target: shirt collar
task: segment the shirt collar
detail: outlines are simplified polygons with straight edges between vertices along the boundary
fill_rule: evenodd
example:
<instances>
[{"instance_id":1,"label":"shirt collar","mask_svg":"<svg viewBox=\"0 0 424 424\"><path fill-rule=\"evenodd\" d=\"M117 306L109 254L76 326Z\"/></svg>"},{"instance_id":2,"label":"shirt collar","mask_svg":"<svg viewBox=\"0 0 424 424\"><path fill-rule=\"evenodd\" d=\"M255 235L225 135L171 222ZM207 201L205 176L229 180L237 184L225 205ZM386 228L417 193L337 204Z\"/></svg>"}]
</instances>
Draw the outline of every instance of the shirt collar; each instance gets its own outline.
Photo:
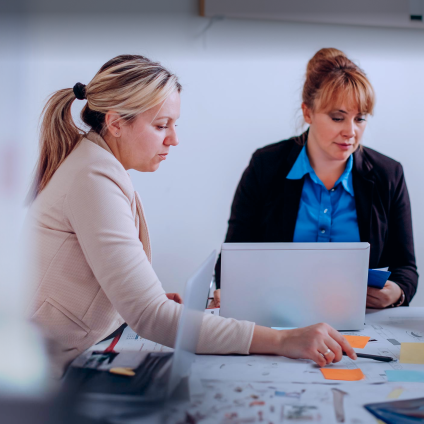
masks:
<instances>
[{"instance_id":1,"label":"shirt collar","mask_svg":"<svg viewBox=\"0 0 424 424\"><path fill-rule=\"evenodd\" d=\"M302 149L297 159L286 178L293 180L302 179L307 173L314 183L318 184L323 185L323 184L316 174L311 165L306 151L306 143ZM347 193L348 192L351 196L354 196L352 176L353 159L353 155L350 155L347 161L345 169L343 173L336 182L334 186L335 188L340 182Z\"/></svg>"}]
</instances>

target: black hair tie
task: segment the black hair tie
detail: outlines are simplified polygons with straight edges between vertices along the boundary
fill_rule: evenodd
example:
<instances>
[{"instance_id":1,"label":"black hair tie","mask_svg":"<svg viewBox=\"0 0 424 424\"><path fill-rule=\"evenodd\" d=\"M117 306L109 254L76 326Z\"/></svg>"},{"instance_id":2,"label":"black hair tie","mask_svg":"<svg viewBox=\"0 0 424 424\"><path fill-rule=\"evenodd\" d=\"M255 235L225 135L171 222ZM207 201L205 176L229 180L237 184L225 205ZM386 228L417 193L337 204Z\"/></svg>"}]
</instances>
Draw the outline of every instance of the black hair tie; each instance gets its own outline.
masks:
<instances>
[{"instance_id":1,"label":"black hair tie","mask_svg":"<svg viewBox=\"0 0 424 424\"><path fill-rule=\"evenodd\" d=\"M78 82L78 83L75 84L73 88L73 91L75 95L78 100L82 100L86 99L86 92L85 87L87 87L83 84Z\"/></svg>"}]
</instances>

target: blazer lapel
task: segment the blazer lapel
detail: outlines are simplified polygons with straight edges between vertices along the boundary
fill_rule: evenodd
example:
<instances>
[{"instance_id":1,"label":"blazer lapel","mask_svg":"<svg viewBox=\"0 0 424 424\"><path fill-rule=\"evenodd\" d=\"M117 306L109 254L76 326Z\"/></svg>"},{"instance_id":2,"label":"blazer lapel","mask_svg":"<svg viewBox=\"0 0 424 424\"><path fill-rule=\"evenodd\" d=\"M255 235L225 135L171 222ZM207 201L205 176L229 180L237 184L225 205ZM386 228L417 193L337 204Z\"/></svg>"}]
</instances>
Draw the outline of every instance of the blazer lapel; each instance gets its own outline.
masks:
<instances>
[{"instance_id":1,"label":"blazer lapel","mask_svg":"<svg viewBox=\"0 0 424 424\"><path fill-rule=\"evenodd\" d=\"M373 200L374 182L366 176L372 171L372 165L367 161L362 152L358 149L354 154L353 178L353 182L357 215L360 238L362 242L367 242L371 243L371 216Z\"/></svg>"},{"instance_id":2,"label":"blazer lapel","mask_svg":"<svg viewBox=\"0 0 424 424\"><path fill-rule=\"evenodd\" d=\"M298 180L294 180L286 179L285 182L283 195L284 199L281 222L282 222L281 233L281 237L280 239L284 242L293 242L294 233L297 219L298 211L302 193L304 181L304 178Z\"/></svg>"},{"instance_id":3,"label":"blazer lapel","mask_svg":"<svg viewBox=\"0 0 424 424\"><path fill-rule=\"evenodd\" d=\"M142 205L138 192L134 191L134 195L136 207L136 216L137 214L136 223L136 227L138 223L139 237L149 262L152 263L152 257L150 240L149 233Z\"/></svg>"},{"instance_id":4,"label":"blazer lapel","mask_svg":"<svg viewBox=\"0 0 424 424\"><path fill-rule=\"evenodd\" d=\"M275 241L284 242L292 242L293 238L302 191L303 190L304 178L297 180L292 180L285 178L288 174L293 166L303 147L302 144L306 143L308 131L299 137L301 144L295 143L291 151L283 165L280 175L280 190L281 190L276 210L279 215L276 220L277 224L275 234Z\"/></svg>"}]
</instances>

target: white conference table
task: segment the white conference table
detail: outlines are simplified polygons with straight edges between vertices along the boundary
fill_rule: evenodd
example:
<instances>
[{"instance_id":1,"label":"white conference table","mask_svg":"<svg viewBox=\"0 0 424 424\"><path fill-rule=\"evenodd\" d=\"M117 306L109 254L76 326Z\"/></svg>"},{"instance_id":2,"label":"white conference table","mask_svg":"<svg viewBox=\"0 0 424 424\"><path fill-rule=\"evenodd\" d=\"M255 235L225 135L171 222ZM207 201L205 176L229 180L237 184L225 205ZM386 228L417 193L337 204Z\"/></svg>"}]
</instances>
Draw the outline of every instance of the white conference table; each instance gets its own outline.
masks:
<instances>
[{"instance_id":1,"label":"white conference table","mask_svg":"<svg viewBox=\"0 0 424 424\"><path fill-rule=\"evenodd\" d=\"M376 423L377 421L362 405L369 403L424 397L424 383L387 382L385 370L417 370L424 371L424 365L403 364L398 361L387 363L364 359L353 361L345 356L339 364L329 365L335 368L360 368L366 376L363 381L343 382L324 379L318 367L308 360L294 360L282 357L254 355L246 356L223 356L197 355L190 379L190 401L171 405L166 412L166 423L254 423L258 422L271 423L282 422L286 423L317 422L329 424L342 422L356 424ZM401 342L424 342L424 307L403 307L390 309L367 311L365 329L358 335L366 335L378 341L370 341L364 349L355 349L359 352L395 357L399 360Z\"/></svg>"}]
</instances>

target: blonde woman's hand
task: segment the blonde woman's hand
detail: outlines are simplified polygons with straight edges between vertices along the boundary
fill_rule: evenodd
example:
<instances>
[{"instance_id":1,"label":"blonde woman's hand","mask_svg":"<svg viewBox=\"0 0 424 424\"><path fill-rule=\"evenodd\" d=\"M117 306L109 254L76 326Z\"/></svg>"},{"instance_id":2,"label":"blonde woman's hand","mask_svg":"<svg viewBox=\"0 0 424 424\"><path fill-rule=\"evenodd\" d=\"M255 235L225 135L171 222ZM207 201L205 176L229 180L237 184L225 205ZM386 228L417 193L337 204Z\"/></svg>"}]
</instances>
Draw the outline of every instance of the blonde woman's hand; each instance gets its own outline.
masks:
<instances>
[{"instance_id":1,"label":"blonde woman's hand","mask_svg":"<svg viewBox=\"0 0 424 424\"><path fill-rule=\"evenodd\" d=\"M306 327L290 330L275 330L265 327L255 326L254 333L250 349L250 353L271 353L295 359L308 359L312 360L321 367L333 362L339 362L342 358L343 351L353 360L357 359L356 354L345 338L340 333L330 326L324 323L320 323Z\"/></svg>"},{"instance_id":2,"label":"blonde woman's hand","mask_svg":"<svg viewBox=\"0 0 424 424\"><path fill-rule=\"evenodd\" d=\"M166 295L168 299L172 300L179 304L183 304L183 301L181 296L177 293L167 293Z\"/></svg>"},{"instance_id":3,"label":"blonde woman's hand","mask_svg":"<svg viewBox=\"0 0 424 424\"><path fill-rule=\"evenodd\" d=\"M214 291L214 297L212 301L210 303L208 307L208 309L213 308L220 308L220 289L218 289Z\"/></svg>"}]
</instances>

